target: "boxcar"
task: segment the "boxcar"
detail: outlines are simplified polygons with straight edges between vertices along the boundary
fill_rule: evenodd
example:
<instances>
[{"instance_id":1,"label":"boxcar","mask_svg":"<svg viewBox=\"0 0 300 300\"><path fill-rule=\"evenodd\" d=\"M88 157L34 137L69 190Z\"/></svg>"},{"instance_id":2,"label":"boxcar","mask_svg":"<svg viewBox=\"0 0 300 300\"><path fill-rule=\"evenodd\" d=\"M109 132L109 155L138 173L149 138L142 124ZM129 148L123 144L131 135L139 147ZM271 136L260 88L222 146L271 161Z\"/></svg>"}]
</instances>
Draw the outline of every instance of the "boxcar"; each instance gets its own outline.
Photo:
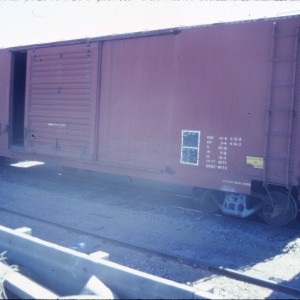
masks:
<instances>
[{"instance_id":1,"label":"boxcar","mask_svg":"<svg viewBox=\"0 0 300 300\"><path fill-rule=\"evenodd\" d=\"M300 109L300 78L298 54L300 16L170 29L25 46L0 50L0 156L53 161L69 166L194 187L194 200L198 207L211 211L217 208L228 214L245 217L257 212L267 223L277 226L285 225L295 220L299 207L300 145L299 113Z\"/></svg>"}]
</instances>

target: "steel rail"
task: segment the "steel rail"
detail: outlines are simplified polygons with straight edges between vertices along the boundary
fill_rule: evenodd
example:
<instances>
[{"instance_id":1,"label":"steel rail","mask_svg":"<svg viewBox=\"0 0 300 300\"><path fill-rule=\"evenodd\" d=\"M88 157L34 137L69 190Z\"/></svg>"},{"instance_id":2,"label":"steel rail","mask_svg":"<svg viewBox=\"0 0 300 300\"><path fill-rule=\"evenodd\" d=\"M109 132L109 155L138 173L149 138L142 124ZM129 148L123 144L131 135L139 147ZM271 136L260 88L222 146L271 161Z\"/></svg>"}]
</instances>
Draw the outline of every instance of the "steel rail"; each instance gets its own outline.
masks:
<instances>
[{"instance_id":1,"label":"steel rail","mask_svg":"<svg viewBox=\"0 0 300 300\"><path fill-rule=\"evenodd\" d=\"M250 220L250 219L237 218L233 216L229 215L222 214L221 212L217 212L209 214L206 214L199 210L192 208L179 206L177 205L171 205L172 208L188 211L192 212L197 213L215 218L216 217L225 219L225 220L234 224L248 224L251 226L255 226L255 224L262 224L266 228L270 230L275 230L280 233L285 234L291 235L292 234L296 236L294 237L300 237L300 223L299 221L298 223L298 218L300 222L300 216L296 218L297 222L296 224L296 222L291 225L284 227L272 227L272 226L265 223L258 217L255 219Z\"/></svg>"},{"instance_id":2,"label":"steel rail","mask_svg":"<svg viewBox=\"0 0 300 300\"><path fill-rule=\"evenodd\" d=\"M236 280L251 284L265 288L295 296L300 299L300 289L281 283L256 277L239 272L232 269L215 266L211 264L202 261L196 260L192 260L184 257L176 256L159 251L151 248L145 247L141 245L129 243L116 239L96 233L85 230L75 227L30 215L3 207L0 207L0 210L6 212L17 215L54 226L61 228L88 235L92 237L98 238L116 245L121 246L137 251L161 257L176 263L184 264L192 267L211 272L212 273L230 278Z\"/></svg>"}]
</instances>

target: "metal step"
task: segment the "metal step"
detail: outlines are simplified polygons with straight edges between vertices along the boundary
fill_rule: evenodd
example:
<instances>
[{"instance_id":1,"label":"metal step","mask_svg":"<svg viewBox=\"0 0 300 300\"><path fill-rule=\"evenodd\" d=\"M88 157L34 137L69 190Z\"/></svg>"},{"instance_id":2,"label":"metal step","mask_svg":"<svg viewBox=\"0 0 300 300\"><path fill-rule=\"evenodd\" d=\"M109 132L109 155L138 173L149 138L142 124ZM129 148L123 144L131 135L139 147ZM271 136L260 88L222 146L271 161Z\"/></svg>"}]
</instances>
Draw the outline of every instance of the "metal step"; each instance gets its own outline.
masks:
<instances>
[{"instance_id":1,"label":"metal step","mask_svg":"<svg viewBox=\"0 0 300 300\"><path fill-rule=\"evenodd\" d=\"M268 160L270 160L268 161L273 160L285 162L290 162L288 161L290 160L285 157L266 157L263 159Z\"/></svg>"},{"instance_id":2,"label":"metal step","mask_svg":"<svg viewBox=\"0 0 300 300\"><path fill-rule=\"evenodd\" d=\"M283 109L277 108L275 109L268 109L267 111L271 113L272 112L280 112L291 113L295 113L295 110L287 109Z\"/></svg>"},{"instance_id":3,"label":"metal step","mask_svg":"<svg viewBox=\"0 0 300 300\"><path fill-rule=\"evenodd\" d=\"M271 137L273 136L274 137L284 137L289 138L293 135L290 134L277 132L269 132L264 135Z\"/></svg>"},{"instance_id":4,"label":"metal step","mask_svg":"<svg viewBox=\"0 0 300 300\"><path fill-rule=\"evenodd\" d=\"M296 62L296 59L294 58L283 58L281 59L273 59L269 61L277 63L283 62L281 63L288 62Z\"/></svg>"},{"instance_id":5,"label":"metal step","mask_svg":"<svg viewBox=\"0 0 300 300\"><path fill-rule=\"evenodd\" d=\"M276 38L289 37L297 36L297 34L273 34L272 37Z\"/></svg>"},{"instance_id":6,"label":"metal step","mask_svg":"<svg viewBox=\"0 0 300 300\"><path fill-rule=\"evenodd\" d=\"M272 83L268 86L273 87L300 87L300 86L296 86L295 83L291 82L293 83L278 82L276 83Z\"/></svg>"}]
</instances>

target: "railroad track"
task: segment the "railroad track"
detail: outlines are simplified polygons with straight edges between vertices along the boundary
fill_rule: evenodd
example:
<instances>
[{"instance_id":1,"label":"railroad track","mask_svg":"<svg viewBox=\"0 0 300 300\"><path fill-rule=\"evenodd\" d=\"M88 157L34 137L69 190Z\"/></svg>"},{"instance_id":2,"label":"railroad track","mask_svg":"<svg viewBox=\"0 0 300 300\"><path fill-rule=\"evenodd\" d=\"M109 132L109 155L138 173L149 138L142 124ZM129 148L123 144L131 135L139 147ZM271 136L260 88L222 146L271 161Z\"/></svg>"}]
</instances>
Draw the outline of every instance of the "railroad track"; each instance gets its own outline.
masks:
<instances>
[{"instance_id":1,"label":"railroad track","mask_svg":"<svg viewBox=\"0 0 300 300\"><path fill-rule=\"evenodd\" d=\"M279 229L281 232L285 232L287 234L291 234L300 237L300 211L296 220L293 224L286 227L273 227L269 225L264 223L259 217L252 216L252 218L245 219L239 218L236 217L223 214L220 212L215 212L217 213L206 214L207 215L213 217L221 218L225 219L230 222L233 222L239 224L245 224L246 221L251 227L251 224L261 223L271 229L272 229L276 228L277 232ZM201 211L195 208L192 208L192 206L171 205L173 208L185 211L189 211L194 213L198 213L202 215L205 214ZM190 197L185 197L188 198L192 198Z\"/></svg>"},{"instance_id":2,"label":"railroad track","mask_svg":"<svg viewBox=\"0 0 300 300\"><path fill-rule=\"evenodd\" d=\"M177 263L185 265L202 270L208 271L214 274L247 283L290 295L300 298L300 289L281 283L252 276L227 268L219 267L200 260L192 260L185 257L171 255L151 248L136 244L129 243L96 233L81 229L81 228L41 218L6 208L0 207L1 211L27 218L40 222L82 234L103 240L117 246L122 246L132 250L156 256Z\"/></svg>"}]
</instances>

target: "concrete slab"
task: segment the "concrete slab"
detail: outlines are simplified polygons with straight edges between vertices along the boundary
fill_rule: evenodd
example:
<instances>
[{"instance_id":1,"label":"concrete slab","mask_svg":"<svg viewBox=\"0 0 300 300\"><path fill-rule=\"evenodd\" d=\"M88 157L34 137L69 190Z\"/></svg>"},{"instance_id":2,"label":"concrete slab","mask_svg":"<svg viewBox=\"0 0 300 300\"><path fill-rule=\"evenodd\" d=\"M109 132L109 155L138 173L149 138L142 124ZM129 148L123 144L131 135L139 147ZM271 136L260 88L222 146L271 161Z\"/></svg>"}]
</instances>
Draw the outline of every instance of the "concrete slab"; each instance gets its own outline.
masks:
<instances>
[{"instance_id":1,"label":"concrete slab","mask_svg":"<svg viewBox=\"0 0 300 300\"><path fill-rule=\"evenodd\" d=\"M58 294L64 296L80 294L91 277L95 276L121 298L140 299L185 299L202 298L201 293L195 289L172 281L148 274L104 260L100 260L92 257L86 254L62 247L22 233L0 226L0 252L6 252L9 263L17 264L21 270L28 270L33 280L38 279L40 284L48 288ZM208 298L209 293L203 292L203 298Z\"/></svg>"}]
</instances>

